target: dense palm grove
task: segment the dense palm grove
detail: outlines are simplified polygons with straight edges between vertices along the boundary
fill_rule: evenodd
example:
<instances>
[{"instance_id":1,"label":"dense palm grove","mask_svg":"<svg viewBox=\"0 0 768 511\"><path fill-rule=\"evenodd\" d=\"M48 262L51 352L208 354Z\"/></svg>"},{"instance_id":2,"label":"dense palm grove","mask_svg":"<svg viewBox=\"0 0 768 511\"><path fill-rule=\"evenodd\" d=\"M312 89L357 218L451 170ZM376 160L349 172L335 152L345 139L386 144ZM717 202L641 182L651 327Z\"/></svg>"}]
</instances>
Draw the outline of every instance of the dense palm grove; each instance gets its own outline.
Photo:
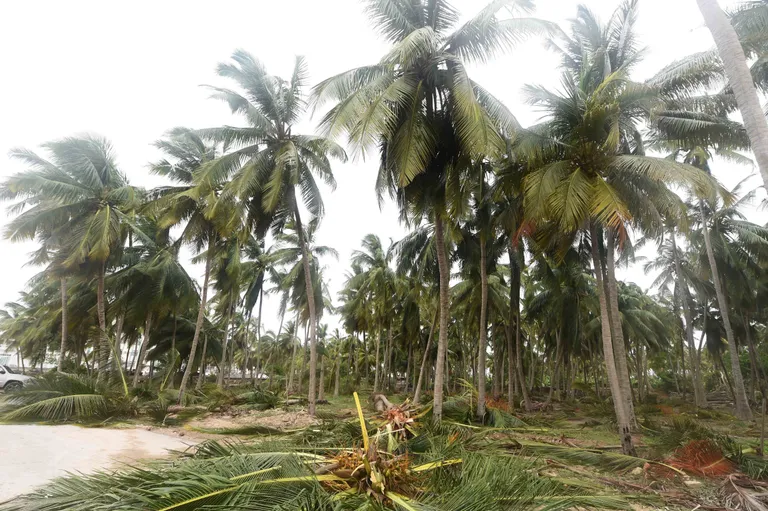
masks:
<instances>
[{"instance_id":1,"label":"dense palm grove","mask_svg":"<svg viewBox=\"0 0 768 511\"><path fill-rule=\"evenodd\" d=\"M711 50L668 65L648 81L634 81L632 72L644 54L633 30L639 2L626 0L604 24L583 6L567 28L530 17L531 1L495 1L464 24L447 1L368 0L364 3L374 25L391 46L385 56L307 88L307 62L298 57L290 78L273 77L253 55L241 50L216 68L222 85L210 89L241 120L238 125L201 129L175 128L155 144L166 156L150 168L168 184L148 191L127 181L106 138L79 135L43 144L40 150L16 149L10 154L27 169L3 181L0 191L14 215L4 234L13 241L34 240L40 245L32 261L43 268L16 302L5 305L0 338L33 367L55 359L60 373L88 373L95 381L115 383L128 397L149 384L176 389L179 404L209 379L224 387L236 376L277 392L307 396L309 413L315 415L316 401L361 389L410 394L415 404L431 402L433 420L441 422L445 399L470 385L478 391L472 410L478 421L488 420L488 403L530 411L592 392L612 402L624 454L635 454L636 407L658 391L676 394L705 409L709 391L725 389L740 419L748 420L768 388L766 323L768 228L749 221L756 193L745 186L725 190L712 175L713 166L743 164L747 176L751 146L768 146L733 118L742 103L724 53ZM369 155L380 161L375 192L380 200L395 200L408 235L390 244L369 233L351 258L343 291L332 297L325 286L324 265L339 255L314 241L325 211L319 181L334 187L333 165L349 156ZM525 128L498 99L469 77L466 66L487 63L525 38L542 38L560 57L560 83L555 89L531 84L522 92L543 120ZM753 0L730 15L759 91L768 86L768 3ZM656 278L650 290L617 279L617 266L641 265ZM279 299L279 328L268 331L262 321L264 299ZM179 254L186 245L205 269L201 283L188 273ZM313 108L323 113L316 133L301 134L294 128ZM637 249L658 246L653 260L634 260ZM340 316L340 329L329 330L327 316Z\"/></svg>"}]
</instances>

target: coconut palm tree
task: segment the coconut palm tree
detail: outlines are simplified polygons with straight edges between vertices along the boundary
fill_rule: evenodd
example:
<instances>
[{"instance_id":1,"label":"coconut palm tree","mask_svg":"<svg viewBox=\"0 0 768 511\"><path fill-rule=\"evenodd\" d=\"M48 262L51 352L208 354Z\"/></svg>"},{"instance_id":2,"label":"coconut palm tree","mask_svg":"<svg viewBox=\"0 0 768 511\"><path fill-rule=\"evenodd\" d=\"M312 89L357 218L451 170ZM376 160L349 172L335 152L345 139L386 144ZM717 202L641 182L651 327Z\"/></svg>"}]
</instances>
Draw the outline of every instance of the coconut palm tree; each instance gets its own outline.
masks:
<instances>
[{"instance_id":1,"label":"coconut palm tree","mask_svg":"<svg viewBox=\"0 0 768 511\"><path fill-rule=\"evenodd\" d=\"M663 290L672 288L674 314L679 317L680 303L683 311L685 337L688 347L694 391L694 401L697 407L706 407L707 403L702 372L696 350L694 335L694 325L691 289L698 286L698 276L687 256L677 245L677 229L674 225L669 228L669 233L666 239L660 244L657 257L644 265L646 273L657 272L657 276L652 287ZM685 366L683 357L683 377L685 380Z\"/></svg>"},{"instance_id":2,"label":"coconut palm tree","mask_svg":"<svg viewBox=\"0 0 768 511\"><path fill-rule=\"evenodd\" d=\"M417 225L426 217L434 225L440 276L440 320L434 401L434 420L441 421L450 305L450 269L445 247L445 225L460 217L456 209L464 200L453 196L457 188L451 188L450 183L458 183L461 173L468 170L468 163L473 156L492 156L505 150L502 132L510 132L518 126L516 120L500 102L468 76L465 65L485 62L527 36L552 30L552 26L537 19L497 16L504 8L516 14L530 6L531 2L499 1L491 3L476 16L455 29L460 15L447 0L420 0L408 3L389 0L367 2L367 10L376 30L393 45L378 63L351 70L325 80L314 88L316 103L336 102L320 123L329 136L347 135L354 150L361 154L374 145L380 153L381 163L376 187L381 199L386 192L398 199L402 217Z\"/></svg>"},{"instance_id":3,"label":"coconut palm tree","mask_svg":"<svg viewBox=\"0 0 768 511\"><path fill-rule=\"evenodd\" d=\"M728 81L740 110L745 128L749 136L758 166L763 179L764 185L768 187L768 123L759 99L753 76L748 65L744 49L738 33L716 0L697 0L698 6L715 41ZM758 24L762 22L761 31L768 31L768 18L765 14L767 7L765 2L753 1L746 5L739 18L744 23ZM749 15L750 8L754 10L753 14Z\"/></svg>"},{"instance_id":4,"label":"coconut palm tree","mask_svg":"<svg viewBox=\"0 0 768 511\"><path fill-rule=\"evenodd\" d=\"M396 295L396 279L395 272L391 265L394 253L391 246L385 250L380 238L373 234L367 234L362 241L362 250L354 250L352 256L352 263L362 270L356 277L357 281L351 284L357 286L359 290L367 295L367 301L372 307L377 330L375 345L375 361L374 392L380 391L382 382L386 376L381 370L380 347L383 330L387 333L387 343L385 351L385 360L389 360L387 356L392 345L394 321L392 311L395 306Z\"/></svg>"},{"instance_id":5,"label":"coconut palm tree","mask_svg":"<svg viewBox=\"0 0 768 511\"><path fill-rule=\"evenodd\" d=\"M114 307L126 314L132 315L139 321L143 320L145 327L142 343L139 349L136 371L134 375L133 387L137 387L148 349L152 329L168 316L172 316L175 324L180 312L196 306L199 298L195 284L179 261L179 244L170 239L167 230L158 228L157 219L145 216L137 222L130 221L138 243L126 248L127 265L108 278L108 286L116 297ZM171 354L175 362L176 339L174 335L172 339ZM118 347L121 339L115 339Z\"/></svg>"},{"instance_id":6,"label":"coconut palm tree","mask_svg":"<svg viewBox=\"0 0 768 511\"><path fill-rule=\"evenodd\" d=\"M152 201L146 206L149 210L157 213L159 228L168 228L180 224L184 226L178 242L191 244L198 252L206 251L204 276L196 325L188 362L179 390L179 403L181 403L194 367L197 346L203 327L208 296L208 289L216 243L223 236L240 230L240 220L233 210L218 204L218 195L220 188L201 177L200 167L218 157L217 147L208 144L199 136L190 130L183 128L176 128L169 133L166 139L156 142L155 146L168 156L151 166L152 173L174 180L174 184L154 189L150 195Z\"/></svg>"},{"instance_id":7,"label":"coconut palm tree","mask_svg":"<svg viewBox=\"0 0 768 511\"><path fill-rule=\"evenodd\" d=\"M524 180L526 214L538 223L536 238L543 246L559 246L562 252L574 242L574 234L585 231L589 235L602 318L603 349L624 451L628 454L635 452L629 432L635 422L625 345L618 305L618 288L615 273L615 250L623 245L630 225L654 236L662 231L661 217L679 214L682 201L666 186L674 184L712 191L711 180L692 166L644 155L645 148L638 124L657 101L654 88L630 81L630 71L640 57L632 33L636 12L636 0L629 0L618 9L606 27L602 27L587 9L581 9L561 52L565 69L562 79L562 91L557 93L538 86L525 87L529 102L545 112L545 120L520 137L518 152L526 155L533 170Z\"/></svg>"},{"instance_id":8,"label":"coconut palm tree","mask_svg":"<svg viewBox=\"0 0 768 511\"><path fill-rule=\"evenodd\" d=\"M738 301L738 292L729 293L728 288L742 291L752 289L754 282L748 277L756 271L761 273L768 255L768 228L748 222L740 210L754 199L754 192L745 194L732 205L727 206L715 201L699 201L696 205L700 213L699 228L694 231L694 242L700 246L703 238L705 264L709 269L709 276L712 280L722 323L725 331L728 351L731 361L731 368L736 406L736 415L743 420L751 420L752 416L746 394L746 388L739 363L739 352L731 314ZM701 166L709 172L709 159L704 160L692 160L692 163ZM732 191L732 195L740 195L740 185Z\"/></svg>"},{"instance_id":9,"label":"coconut palm tree","mask_svg":"<svg viewBox=\"0 0 768 511\"><path fill-rule=\"evenodd\" d=\"M289 220L294 225L302 252L306 289L312 289L309 251L305 225L301 217L301 204L306 208L314 221L319 221L324 213L323 202L315 175L333 187L335 183L329 158L346 161L344 149L325 138L294 133L293 125L302 119L306 106L302 92L307 80L307 67L303 57L297 57L291 79L285 80L268 74L262 64L247 52L237 51L232 56L233 64L219 64L217 71L220 76L231 79L237 83L243 92L212 86L214 97L227 102L233 113L244 116L249 125L243 128L229 127L206 129L199 132L204 137L238 148L207 165L205 172L207 182L219 183L231 178L223 193L223 199L236 199L248 209L248 223L261 237L270 226L276 234L282 231ZM316 343L317 314L314 291L308 292L310 357L309 408L311 415L315 414L317 350Z\"/></svg>"},{"instance_id":10,"label":"coconut palm tree","mask_svg":"<svg viewBox=\"0 0 768 511\"><path fill-rule=\"evenodd\" d=\"M101 357L99 369L102 376L107 374L110 349L107 333L105 293L105 280L108 260L120 247L124 234L121 223L126 213L137 205L139 198L137 190L129 185L126 178L118 169L111 144L104 138L87 135L46 143L42 147L50 153L50 161L27 149L13 149L10 156L28 165L28 170L7 178L0 188L0 198L18 201L13 210L19 214L6 227L6 237L14 241L34 238L40 235L56 240L63 269L83 269L96 275L97 289L97 315L99 324Z\"/></svg>"}]
</instances>

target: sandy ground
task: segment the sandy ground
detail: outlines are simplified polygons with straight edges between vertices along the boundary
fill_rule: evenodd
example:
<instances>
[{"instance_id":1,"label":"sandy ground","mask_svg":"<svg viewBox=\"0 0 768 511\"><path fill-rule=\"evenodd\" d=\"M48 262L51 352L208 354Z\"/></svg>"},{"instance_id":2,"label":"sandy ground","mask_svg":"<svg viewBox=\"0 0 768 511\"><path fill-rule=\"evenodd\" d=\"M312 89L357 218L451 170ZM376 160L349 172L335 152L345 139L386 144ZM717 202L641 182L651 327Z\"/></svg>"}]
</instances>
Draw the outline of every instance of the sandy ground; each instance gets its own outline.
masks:
<instances>
[{"instance_id":1,"label":"sandy ground","mask_svg":"<svg viewBox=\"0 0 768 511\"><path fill-rule=\"evenodd\" d=\"M70 472L87 473L142 459L158 458L166 455L168 450L184 450L195 440L174 437L142 429L101 429L85 428L69 425L48 426L36 425L0 425L0 503L14 496L25 493L50 480Z\"/></svg>"},{"instance_id":2,"label":"sandy ground","mask_svg":"<svg viewBox=\"0 0 768 511\"><path fill-rule=\"evenodd\" d=\"M304 410L287 411L280 409L274 409L265 411L250 411L234 415L217 413L209 414L192 421L189 425L192 429L196 428L209 429L218 429L241 428L253 426L262 426L282 430L297 429L319 423Z\"/></svg>"}]
</instances>

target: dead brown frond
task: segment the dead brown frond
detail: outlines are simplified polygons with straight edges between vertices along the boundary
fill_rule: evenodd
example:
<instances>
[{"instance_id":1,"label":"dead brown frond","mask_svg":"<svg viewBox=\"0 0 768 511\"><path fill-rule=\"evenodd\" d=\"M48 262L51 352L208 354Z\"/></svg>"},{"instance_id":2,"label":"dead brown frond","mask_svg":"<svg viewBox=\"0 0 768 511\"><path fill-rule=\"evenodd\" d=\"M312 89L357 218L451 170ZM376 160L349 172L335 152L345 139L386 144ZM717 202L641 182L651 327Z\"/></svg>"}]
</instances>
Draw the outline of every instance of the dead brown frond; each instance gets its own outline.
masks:
<instances>
[{"instance_id":1,"label":"dead brown frond","mask_svg":"<svg viewBox=\"0 0 768 511\"><path fill-rule=\"evenodd\" d=\"M725 506L729 509L748 511L768 511L768 483L759 482L742 475L733 474L727 476L721 488L721 494L723 495Z\"/></svg>"}]
</instances>

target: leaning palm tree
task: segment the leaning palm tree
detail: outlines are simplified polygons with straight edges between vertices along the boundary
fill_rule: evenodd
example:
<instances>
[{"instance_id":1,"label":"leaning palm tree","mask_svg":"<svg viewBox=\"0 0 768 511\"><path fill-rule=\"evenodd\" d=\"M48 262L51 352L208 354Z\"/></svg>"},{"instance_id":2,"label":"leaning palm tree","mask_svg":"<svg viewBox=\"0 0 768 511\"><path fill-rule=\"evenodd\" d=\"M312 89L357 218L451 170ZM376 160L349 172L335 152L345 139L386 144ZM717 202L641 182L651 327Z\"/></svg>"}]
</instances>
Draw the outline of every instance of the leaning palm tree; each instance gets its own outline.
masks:
<instances>
[{"instance_id":1,"label":"leaning palm tree","mask_svg":"<svg viewBox=\"0 0 768 511\"><path fill-rule=\"evenodd\" d=\"M71 270L75 268L84 269L97 277L97 311L101 357L99 370L102 375L107 373L110 348L107 332L105 294L105 281L108 259L120 248L123 232L121 225L127 211L135 207L138 201L137 192L118 169L111 144L104 138L87 135L47 143L43 145L52 158L48 160L27 149L13 149L10 156L28 165L29 169L6 179L0 188L0 198L18 200L12 210L19 214L6 227L6 237L14 241L30 239L43 235L56 242L62 267ZM67 295L64 287L62 298Z\"/></svg>"},{"instance_id":2,"label":"leaning palm tree","mask_svg":"<svg viewBox=\"0 0 768 511\"><path fill-rule=\"evenodd\" d=\"M222 207L215 208L219 189L199 177L201 166L217 157L216 147L205 143L198 135L184 128L178 128L171 131L166 139L157 142L156 146L169 156L151 166L152 172L173 180L175 184L157 188L151 192L152 201L146 207L158 213L158 223L161 228L167 228L184 223L179 241L193 245L198 252L207 249L203 284L200 295L200 304L188 362L179 390L180 404L194 368L196 350L204 323L211 269L217 241L224 234L239 230L239 219L230 209Z\"/></svg>"},{"instance_id":3,"label":"leaning palm tree","mask_svg":"<svg viewBox=\"0 0 768 511\"><path fill-rule=\"evenodd\" d=\"M301 217L301 205L305 206L314 221L321 219L324 213L324 207L316 176L332 187L335 183L329 158L345 161L347 156L341 147L325 138L295 133L292 126L301 120L306 108L303 92L307 79L307 67L302 57L297 57L291 79L287 81L267 73L263 65L248 52L238 51L231 56L235 63L218 65L217 71L220 76L234 80L243 92L213 86L214 97L227 102L233 112L243 116L248 123L247 127L239 128L227 126L199 131L200 135L238 148L207 165L205 169L206 181L213 183L232 178L222 193L224 199L231 199L247 208L249 224L261 238L270 226L276 233L282 232L287 222L292 221L301 247L308 301L310 353L309 410L314 416L315 410L317 351L317 307L310 268L311 264L305 225Z\"/></svg>"},{"instance_id":4,"label":"leaning palm tree","mask_svg":"<svg viewBox=\"0 0 768 511\"><path fill-rule=\"evenodd\" d=\"M467 168L472 157L498 155L505 150L503 135L517 128L518 122L499 101L469 77L465 65L485 62L526 37L554 29L538 19L498 16L505 9L513 14L527 10L533 2L509 0L493 2L464 24L455 29L460 13L446 0L420 0L409 2L374 0L366 3L368 12L377 30L393 45L378 63L351 70L325 80L314 88L317 105L329 101L336 103L322 120L324 131L331 136L347 135L354 150L362 155L373 146L380 154L381 163L376 187L380 200L386 192L398 199L403 218L415 224L427 218L434 224L440 275L440 322L434 396L434 420L441 421L450 305L450 265L444 249L446 224L453 223L465 199L455 196L457 189L451 186Z\"/></svg>"},{"instance_id":5,"label":"leaning palm tree","mask_svg":"<svg viewBox=\"0 0 768 511\"><path fill-rule=\"evenodd\" d=\"M763 179L764 185L768 188L768 125L747 60L739 35L716 0L697 0L699 8L714 39L723 63L724 70L742 116L746 130L750 138L757 163ZM754 1L746 2L739 18L743 23L758 25L758 30L764 33L768 30L768 17L765 2ZM753 15L749 14L750 9L754 9Z\"/></svg>"}]
</instances>

